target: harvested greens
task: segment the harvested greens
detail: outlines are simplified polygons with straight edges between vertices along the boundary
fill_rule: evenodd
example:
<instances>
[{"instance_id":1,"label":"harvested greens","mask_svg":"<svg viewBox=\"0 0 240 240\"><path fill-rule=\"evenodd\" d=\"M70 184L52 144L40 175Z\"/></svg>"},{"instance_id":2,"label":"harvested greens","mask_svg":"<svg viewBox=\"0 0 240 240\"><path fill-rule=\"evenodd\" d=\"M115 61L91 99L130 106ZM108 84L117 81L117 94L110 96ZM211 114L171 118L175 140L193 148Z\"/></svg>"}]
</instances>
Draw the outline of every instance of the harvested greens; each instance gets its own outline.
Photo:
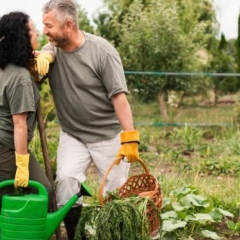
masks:
<instances>
[{"instance_id":1,"label":"harvested greens","mask_svg":"<svg viewBox=\"0 0 240 240\"><path fill-rule=\"evenodd\" d=\"M148 220L147 211L147 207L150 203L154 207L154 203L147 197L132 196L127 198L123 198L121 199L113 193L111 193L111 201L106 202L103 206L98 205L100 204L95 204L84 206L77 226L75 238L78 240L146 240L150 239L149 233L150 225ZM160 219L160 212L155 206L155 209Z\"/></svg>"}]
</instances>

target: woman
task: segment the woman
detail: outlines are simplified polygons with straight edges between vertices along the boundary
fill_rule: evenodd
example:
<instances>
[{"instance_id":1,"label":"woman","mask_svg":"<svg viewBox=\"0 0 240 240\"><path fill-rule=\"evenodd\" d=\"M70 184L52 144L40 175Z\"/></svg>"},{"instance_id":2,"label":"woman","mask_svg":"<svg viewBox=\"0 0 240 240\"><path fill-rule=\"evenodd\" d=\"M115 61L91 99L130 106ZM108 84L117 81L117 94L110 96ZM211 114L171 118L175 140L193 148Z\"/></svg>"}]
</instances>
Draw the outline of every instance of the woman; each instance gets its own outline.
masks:
<instances>
[{"instance_id":1,"label":"woman","mask_svg":"<svg viewBox=\"0 0 240 240\"><path fill-rule=\"evenodd\" d=\"M37 42L38 34L28 15L22 12L13 12L3 15L0 19L0 181L11 179L15 179L14 184L15 188L23 187L26 192L33 191L29 186L27 189L29 179L39 182L44 185L48 192L50 201L52 193L52 186L42 168L29 149L28 146L33 136L36 123L36 110L38 106L40 98L37 86L35 82L39 78L34 69L35 61L34 51L39 47ZM13 185L0 190L0 197L6 193L14 191Z\"/></svg>"}]
</instances>

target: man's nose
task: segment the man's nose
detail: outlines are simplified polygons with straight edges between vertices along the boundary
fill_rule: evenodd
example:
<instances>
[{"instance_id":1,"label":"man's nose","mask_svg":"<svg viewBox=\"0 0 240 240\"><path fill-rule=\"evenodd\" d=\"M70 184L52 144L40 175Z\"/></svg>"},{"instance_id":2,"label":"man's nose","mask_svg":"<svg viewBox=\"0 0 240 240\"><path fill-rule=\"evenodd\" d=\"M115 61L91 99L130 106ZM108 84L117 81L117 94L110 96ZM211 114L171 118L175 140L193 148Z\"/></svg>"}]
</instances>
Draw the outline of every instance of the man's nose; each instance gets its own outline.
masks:
<instances>
[{"instance_id":1,"label":"man's nose","mask_svg":"<svg viewBox=\"0 0 240 240\"><path fill-rule=\"evenodd\" d=\"M45 36L48 32L48 30L45 26L43 29L43 33Z\"/></svg>"}]
</instances>

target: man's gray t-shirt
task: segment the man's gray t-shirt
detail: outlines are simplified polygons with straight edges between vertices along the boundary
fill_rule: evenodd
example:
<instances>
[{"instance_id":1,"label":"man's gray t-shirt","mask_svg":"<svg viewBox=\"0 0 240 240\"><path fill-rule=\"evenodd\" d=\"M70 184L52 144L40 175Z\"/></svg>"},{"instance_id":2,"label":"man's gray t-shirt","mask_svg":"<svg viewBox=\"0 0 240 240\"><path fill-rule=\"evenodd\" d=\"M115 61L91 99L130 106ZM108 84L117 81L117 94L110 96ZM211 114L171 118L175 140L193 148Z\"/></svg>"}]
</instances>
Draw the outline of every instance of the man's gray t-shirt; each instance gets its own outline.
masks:
<instances>
[{"instance_id":1,"label":"man's gray t-shirt","mask_svg":"<svg viewBox=\"0 0 240 240\"><path fill-rule=\"evenodd\" d=\"M24 112L28 112L27 120L28 134L28 144L32 138L36 123L36 109L40 98L39 94L38 89L29 72L27 69L23 68L10 64L3 70L0 69L0 144L1 144L14 150L14 125L12 115L19 114Z\"/></svg>"},{"instance_id":2,"label":"man's gray t-shirt","mask_svg":"<svg viewBox=\"0 0 240 240\"><path fill-rule=\"evenodd\" d=\"M102 38L88 33L84 33L86 41L80 48L72 52L64 52L59 48L53 47L49 44L44 47L45 50L55 50L56 58L50 68L49 75L50 85L57 111L58 118L62 129L67 133L76 138L84 143L91 143L112 138L122 129L114 111L114 107L110 100L113 95L122 92L128 93L124 72L119 54L111 44Z\"/></svg>"}]
</instances>

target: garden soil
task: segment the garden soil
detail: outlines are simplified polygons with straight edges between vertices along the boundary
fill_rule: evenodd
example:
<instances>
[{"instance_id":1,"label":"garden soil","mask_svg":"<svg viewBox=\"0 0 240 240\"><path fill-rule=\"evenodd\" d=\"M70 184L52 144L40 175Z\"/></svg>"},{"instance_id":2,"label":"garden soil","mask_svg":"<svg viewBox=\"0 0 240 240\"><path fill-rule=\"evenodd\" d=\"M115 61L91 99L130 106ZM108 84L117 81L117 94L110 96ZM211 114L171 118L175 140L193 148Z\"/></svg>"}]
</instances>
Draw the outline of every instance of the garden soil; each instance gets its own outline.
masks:
<instances>
[{"instance_id":1,"label":"garden soil","mask_svg":"<svg viewBox=\"0 0 240 240\"><path fill-rule=\"evenodd\" d=\"M66 230L63 223L62 222L60 226L61 236L61 240L68 240L66 233ZM51 240L56 240L57 239L55 233L54 234L50 239Z\"/></svg>"}]
</instances>

